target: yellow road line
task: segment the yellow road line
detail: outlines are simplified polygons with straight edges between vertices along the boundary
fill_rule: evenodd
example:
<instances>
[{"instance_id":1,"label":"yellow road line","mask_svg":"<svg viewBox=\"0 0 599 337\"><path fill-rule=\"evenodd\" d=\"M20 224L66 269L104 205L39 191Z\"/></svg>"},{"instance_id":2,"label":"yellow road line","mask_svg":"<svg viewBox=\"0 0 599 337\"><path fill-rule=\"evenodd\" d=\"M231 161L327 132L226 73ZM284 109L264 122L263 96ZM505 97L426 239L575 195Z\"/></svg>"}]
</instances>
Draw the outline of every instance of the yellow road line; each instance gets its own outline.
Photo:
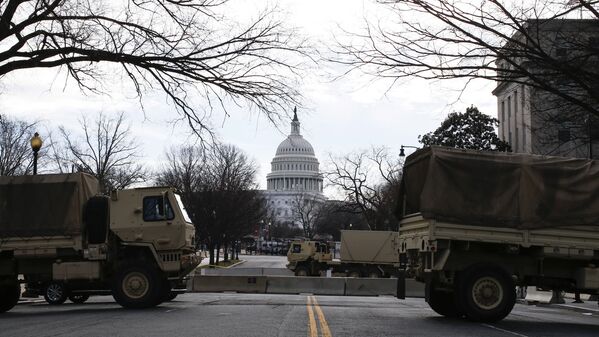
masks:
<instances>
[{"instance_id":1,"label":"yellow road line","mask_svg":"<svg viewBox=\"0 0 599 337\"><path fill-rule=\"evenodd\" d=\"M322 335L322 337L332 337L332 335L329 328L327 323L323 312L314 296L312 296L312 301L318 317L320 324Z\"/></svg>"},{"instance_id":2,"label":"yellow road line","mask_svg":"<svg viewBox=\"0 0 599 337\"><path fill-rule=\"evenodd\" d=\"M313 310L311 304L311 296L307 296L307 308L309 320L308 327L308 337L318 337L318 332L316 324L316 322Z\"/></svg>"}]
</instances>

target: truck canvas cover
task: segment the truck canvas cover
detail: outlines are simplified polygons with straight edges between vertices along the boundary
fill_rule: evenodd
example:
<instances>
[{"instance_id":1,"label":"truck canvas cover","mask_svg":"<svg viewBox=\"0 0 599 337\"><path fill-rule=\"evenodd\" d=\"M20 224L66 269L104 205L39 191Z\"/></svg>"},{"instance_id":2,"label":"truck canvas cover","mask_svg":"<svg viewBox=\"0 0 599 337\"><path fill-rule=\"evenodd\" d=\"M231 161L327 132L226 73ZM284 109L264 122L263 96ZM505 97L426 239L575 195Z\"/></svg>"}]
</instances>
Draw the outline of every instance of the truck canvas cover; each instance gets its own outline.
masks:
<instances>
[{"instance_id":1,"label":"truck canvas cover","mask_svg":"<svg viewBox=\"0 0 599 337\"><path fill-rule=\"evenodd\" d=\"M399 204L399 215L421 212L423 217L446 222L474 225L528 229L583 225L599 225L599 161L583 159L455 149L434 146L419 150L407 158L404 167Z\"/></svg>"},{"instance_id":2,"label":"truck canvas cover","mask_svg":"<svg viewBox=\"0 0 599 337\"><path fill-rule=\"evenodd\" d=\"M74 173L72 174L64 174L17 176L12 177L0 176L0 238L15 237L78 235L82 230L83 218L83 208L87 200L98 193L99 185L96 177L83 173Z\"/></svg>"},{"instance_id":3,"label":"truck canvas cover","mask_svg":"<svg viewBox=\"0 0 599 337\"><path fill-rule=\"evenodd\" d=\"M341 230L341 246L340 253L341 261L345 262L362 263L386 263L388 264L399 263L399 253L397 245L398 236L398 232L391 231Z\"/></svg>"}]
</instances>

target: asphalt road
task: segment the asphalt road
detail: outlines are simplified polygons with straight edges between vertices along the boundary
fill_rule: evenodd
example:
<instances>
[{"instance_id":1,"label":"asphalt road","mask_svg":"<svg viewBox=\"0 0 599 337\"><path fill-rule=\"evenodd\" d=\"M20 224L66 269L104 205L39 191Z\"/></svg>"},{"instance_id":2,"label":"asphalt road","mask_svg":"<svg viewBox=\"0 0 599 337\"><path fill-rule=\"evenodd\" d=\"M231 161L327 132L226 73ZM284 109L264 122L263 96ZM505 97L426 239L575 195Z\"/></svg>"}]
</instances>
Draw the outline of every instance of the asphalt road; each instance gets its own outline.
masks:
<instances>
[{"instance_id":1,"label":"asphalt road","mask_svg":"<svg viewBox=\"0 0 599 337\"><path fill-rule=\"evenodd\" d=\"M517 305L511 315L501 322L493 324L483 324L443 318L431 311L422 299L398 300L392 297L349 297L294 295L234 294L203 294L195 293L182 295L173 301L151 309L138 311L122 309L107 296L93 298L87 303L79 305L68 303L57 306L51 306L44 303L20 304L10 311L0 316L0 336L33 336L37 337L52 336L146 336L229 336L233 337L250 336L310 337L323 336L495 336L545 337L552 336L599 336L599 317L594 313L575 312L558 308Z\"/></svg>"},{"instance_id":2,"label":"asphalt road","mask_svg":"<svg viewBox=\"0 0 599 337\"><path fill-rule=\"evenodd\" d=\"M286 268L287 260L287 256L257 255L240 255L239 258L246 261L245 262L236 266L238 268Z\"/></svg>"}]
</instances>

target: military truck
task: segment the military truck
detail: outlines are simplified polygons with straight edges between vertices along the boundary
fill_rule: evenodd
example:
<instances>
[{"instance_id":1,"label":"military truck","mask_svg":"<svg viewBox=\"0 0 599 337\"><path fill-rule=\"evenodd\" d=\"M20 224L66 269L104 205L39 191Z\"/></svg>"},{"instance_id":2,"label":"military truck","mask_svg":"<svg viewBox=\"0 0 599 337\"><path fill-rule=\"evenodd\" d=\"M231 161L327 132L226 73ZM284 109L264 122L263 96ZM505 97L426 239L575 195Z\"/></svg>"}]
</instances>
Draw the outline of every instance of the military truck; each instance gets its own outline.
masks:
<instances>
[{"instance_id":1,"label":"military truck","mask_svg":"<svg viewBox=\"0 0 599 337\"><path fill-rule=\"evenodd\" d=\"M296 276L322 276L328 269L334 274L351 277L388 277L397 273L399 266L398 233L390 231L376 231L342 230L341 236L340 259L332 259L331 248L328 243L315 241L295 241L291 243L287 256L289 262L287 267L294 272Z\"/></svg>"},{"instance_id":2,"label":"military truck","mask_svg":"<svg viewBox=\"0 0 599 337\"><path fill-rule=\"evenodd\" d=\"M490 322L503 319L510 313L516 301L515 286L534 286L542 289L595 294L599 293L599 195L599 162L591 160L451 149L439 147L432 147L417 151L406 159L401 186L401 197L399 238L402 267L406 274L426 283L426 301L433 310L444 316L465 317L474 321Z\"/></svg>"},{"instance_id":3,"label":"military truck","mask_svg":"<svg viewBox=\"0 0 599 337\"><path fill-rule=\"evenodd\" d=\"M18 302L21 291L20 284L26 283L29 292L39 292L52 304L62 303L70 295L72 300L82 302L91 294L110 292L120 305L127 308L144 308L156 305L176 295L173 289L179 288L187 274L199 264L200 258L195 252L195 230L179 197L172 188L164 187L137 188L115 191L109 196L99 195L98 181L92 176L84 173L8 177L0 177L0 312L8 311Z\"/></svg>"}]
</instances>

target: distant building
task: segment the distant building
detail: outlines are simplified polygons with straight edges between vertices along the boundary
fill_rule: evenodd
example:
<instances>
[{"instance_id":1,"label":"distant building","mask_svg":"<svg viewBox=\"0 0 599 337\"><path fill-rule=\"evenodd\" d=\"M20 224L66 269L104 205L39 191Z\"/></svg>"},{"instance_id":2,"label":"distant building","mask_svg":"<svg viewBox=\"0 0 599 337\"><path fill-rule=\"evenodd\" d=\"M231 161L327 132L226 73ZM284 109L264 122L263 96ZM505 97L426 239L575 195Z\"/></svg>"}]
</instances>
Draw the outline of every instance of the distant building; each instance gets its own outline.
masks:
<instances>
[{"instance_id":1,"label":"distant building","mask_svg":"<svg viewBox=\"0 0 599 337\"><path fill-rule=\"evenodd\" d=\"M573 157L588 158L591 152L594 158L599 158L599 136L597 120L581 108L568 102L555 94L526 84L527 78L517 78L521 83L499 82L493 93L497 98L497 104L499 124L499 137L510 144L514 152ZM519 32L511 38L522 42L539 44L541 50L558 62L573 64L574 60L584 60L583 67L592 67L592 72L597 72L599 64L596 53L589 53L589 45L596 50L599 46L599 20L563 20L530 20L525 24L527 36ZM503 47L508 50L506 55L515 55L508 60L498 58L497 63L499 69L510 69L510 62L514 62L525 67L530 72L549 81L554 85L558 85L571 95L578 95L582 99L588 99L588 94L579 90L573 91L576 86L572 84L572 80L563 78L535 62L535 54L518 52L519 46L508 45Z\"/></svg>"},{"instance_id":2,"label":"distant building","mask_svg":"<svg viewBox=\"0 0 599 337\"><path fill-rule=\"evenodd\" d=\"M294 217L293 206L299 201L303 202L307 200L311 202L322 203L326 200L323 194L323 177L319 170L319 162L315 155L313 147L300 133L300 123L295 110L291 126L291 131L288 137L281 142L271 163L271 171L267 176L267 189L264 193L268 206L269 218L274 219L275 222L286 223L290 225L298 225L298 220Z\"/></svg>"}]
</instances>

